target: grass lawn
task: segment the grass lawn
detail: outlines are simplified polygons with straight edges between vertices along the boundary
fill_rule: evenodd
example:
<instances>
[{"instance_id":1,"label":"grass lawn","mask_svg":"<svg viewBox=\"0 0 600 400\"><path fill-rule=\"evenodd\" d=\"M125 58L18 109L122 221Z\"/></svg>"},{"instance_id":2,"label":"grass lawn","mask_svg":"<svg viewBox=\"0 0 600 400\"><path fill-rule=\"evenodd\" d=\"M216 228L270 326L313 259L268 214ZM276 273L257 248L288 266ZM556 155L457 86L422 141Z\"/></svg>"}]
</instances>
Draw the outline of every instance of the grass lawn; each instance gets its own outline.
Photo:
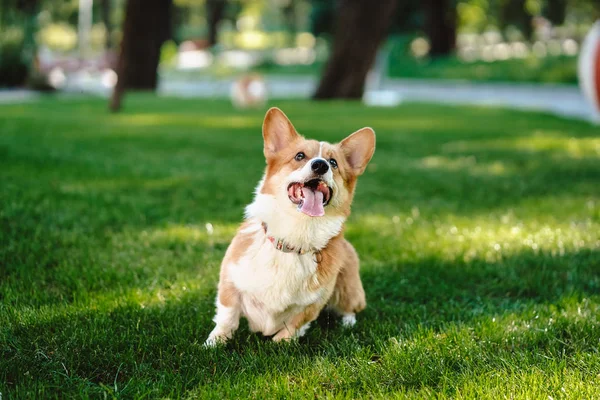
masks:
<instances>
[{"instance_id":1,"label":"grass lawn","mask_svg":"<svg viewBox=\"0 0 600 400\"><path fill-rule=\"evenodd\" d=\"M389 52L388 58L387 73L390 78L434 80L452 80L482 82L537 83L577 84L577 56L555 55L548 55L544 57L537 57L531 54L524 58L515 58L490 62L480 60L472 62L466 62L455 56L442 57L435 59L428 58L418 59L410 54L409 49L411 37L397 37L388 40L387 45ZM269 61L253 69L261 73L280 75L311 75L318 78L324 67L324 62L318 62L308 65L296 65L282 66Z\"/></svg>"},{"instance_id":2,"label":"grass lawn","mask_svg":"<svg viewBox=\"0 0 600 400\"><path fill-rule=\"evenodd\" d=\"M0 388L3 398L82 397L299 398L331 397L550 398L599 398L600 390L600 130L585 123L545 115L486 108L407 104L395 109L366 108L356 103L278 102L304 135L334 141L367 124L378 133L378 149L359 185L347 232L362 258L361 272L369 304L355 328L345 332L335 316L324 314L299 343L277 345L249 332L245 322L226 348L204 349L201 345L212 328L213 305L220 261L264 168L260 127L264 111L234 111L228 103L130 96L121 115L108 115L105 100L63 99L0 107Z\"/></svg>"},{"instance_id":3,"label":"grass lawn","mask_svg":"<svg viewBox=\"0 0 600 400\"><path fill-rule=\"evenodd\" d=\"M506 82L529 83L554 83L577 84L577 57L559 56L550 56L543 58L539 58L532 56L522 59L514 59L490 62L480 61L467 63L455 57L436 59L419 60L403 55L395 57L392 53L389 69L390 77L407 78L463 80L481 82Z\"/></svg>"},{"instance_id":4,"label":"grass lawn","mask_svg":"<svg viewBox=\"0 0 600 400\"><path fill-rule=\"evenodd\" d=\"M415 79L448 80L470 81L477 82L544 83L577 84L577 58L565 56L549 56L545 58L530 57L523 59L514 59L490 62L479 61L473 62L466 62L452 56L438 59L416 59L403 53L396 53L393 49L389 61L388 74L390 78ZM309 75L318 76L324 67L323 63L316 63L312 65L281 66L274 64L265 64L255 69L259 72L269 74L298 75Z\"/></svg>"}]
</instances>

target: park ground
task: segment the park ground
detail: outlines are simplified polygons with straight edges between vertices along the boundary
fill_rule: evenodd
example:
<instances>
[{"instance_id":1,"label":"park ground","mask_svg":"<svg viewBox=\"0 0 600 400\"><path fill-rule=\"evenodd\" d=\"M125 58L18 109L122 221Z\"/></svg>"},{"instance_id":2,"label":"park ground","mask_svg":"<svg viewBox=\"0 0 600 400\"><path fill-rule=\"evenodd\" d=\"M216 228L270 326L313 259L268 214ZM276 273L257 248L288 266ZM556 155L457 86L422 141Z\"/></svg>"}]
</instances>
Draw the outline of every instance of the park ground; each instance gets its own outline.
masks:
<instances>
[{"instance_id":1,"label":"park ground","mask_svg":"<svg viewBox=\"0 0 600 400\"><path fill-rule=\"evenodd\" d=\"M577 85L577 56L556 56L540 57L530 56L521 59L499 60L488 62L483 61L467 62L461 60L455 56L451 56L437 59L416 59L406 54L398 43L393 43L390 58L386 67L390 78L450 81L501 83L533 83ZM265 73L289 75L310 76L318 76L324 67L322 61L309 65L281 66L274 64L265 64L258 67L257 71Z\"/></svg>"},{"instance_id":2,"label":"park ground","mask_svg":"<svg viewBox=\"0 0 600 400\"><path fill-rule=\"evenodd\" d=\"M351 331L343 329L334 315L324 314L299 343L275 344L249 332L245 323L227 347L206 350L201 345L210 331L220 261L264 168L260 127L264 111L234 111L227 102L130 96L121 115L109 115L104 100L61 97L0 107L0 388L3 398L101 397L280 398L336 397L343 398L600 398L600 131L587 123L542 114L481 107L460 107L408 104L393 109L366 108L358 103L287 101L277 102L304 135L334 142L366 124L377 131L377 153L360 181L346 233L362 257L361 272L369 305Z\"/></svg>"}]
</instances>

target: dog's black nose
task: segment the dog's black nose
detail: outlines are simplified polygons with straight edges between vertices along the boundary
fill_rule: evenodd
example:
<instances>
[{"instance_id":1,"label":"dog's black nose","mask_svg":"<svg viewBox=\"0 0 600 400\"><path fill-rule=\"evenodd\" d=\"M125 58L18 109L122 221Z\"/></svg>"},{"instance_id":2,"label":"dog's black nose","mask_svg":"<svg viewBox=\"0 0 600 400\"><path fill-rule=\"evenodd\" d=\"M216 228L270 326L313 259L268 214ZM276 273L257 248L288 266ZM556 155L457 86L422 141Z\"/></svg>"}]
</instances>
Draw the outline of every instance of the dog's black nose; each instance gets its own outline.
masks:
<instances>
[{"instance_id":1,"label":"dog's black nose","mask_svg":"<svg viewBox=\"0 0 600 400\"><path fill-rule=\"evenodd\" d=\"M329 167L328 163L325 160L319 159L312 161L311 167L312 171L317 174L319 175L323 175L324 174L328 171Z\"/></svg>"}]
</instances>

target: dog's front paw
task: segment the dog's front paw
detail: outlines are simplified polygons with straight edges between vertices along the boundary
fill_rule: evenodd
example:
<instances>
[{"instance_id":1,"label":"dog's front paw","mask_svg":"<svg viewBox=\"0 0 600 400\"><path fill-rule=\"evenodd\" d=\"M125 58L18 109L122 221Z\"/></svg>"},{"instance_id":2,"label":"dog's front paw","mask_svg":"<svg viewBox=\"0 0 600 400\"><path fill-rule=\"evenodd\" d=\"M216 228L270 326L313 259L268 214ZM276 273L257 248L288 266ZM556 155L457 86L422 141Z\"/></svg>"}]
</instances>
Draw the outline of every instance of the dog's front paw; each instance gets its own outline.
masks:
<instances>
[{"instance_id":1,"label":"dog's front paw","mask_svg":"<svg viewBox=\"0 0 600 400\"><path fill-rule=\"evenodd\" d=\"M272 339L275 342L289 342L297 338L296 333L295 331L291 331L287 328L284 328L278 332Z\"/></svg>"},{"instance_id":2,"label":"dog's front paw","mask_svg":"<svg viewBox=\"0 0 600 400\"><path fill-rule=\"evenodd\" d=\"M356 315L353 313L345 313L342 318L342 326L346 328L349 328L353 327L356 323Z\"/></svg>"},{"instance_id":3,"label":"dog's front paw","mask_svg":"<svg viewBox=\"0 0 600 400\"><path fill-rule=\"evenodd\" d=\"M215 347L218 345L226 344L227 340L231 338L231 334L228 335L227 333L216 329L211 332L211 333L207 339L204 344L204 347L209 348Z\"/></svg>"}]
</instances>

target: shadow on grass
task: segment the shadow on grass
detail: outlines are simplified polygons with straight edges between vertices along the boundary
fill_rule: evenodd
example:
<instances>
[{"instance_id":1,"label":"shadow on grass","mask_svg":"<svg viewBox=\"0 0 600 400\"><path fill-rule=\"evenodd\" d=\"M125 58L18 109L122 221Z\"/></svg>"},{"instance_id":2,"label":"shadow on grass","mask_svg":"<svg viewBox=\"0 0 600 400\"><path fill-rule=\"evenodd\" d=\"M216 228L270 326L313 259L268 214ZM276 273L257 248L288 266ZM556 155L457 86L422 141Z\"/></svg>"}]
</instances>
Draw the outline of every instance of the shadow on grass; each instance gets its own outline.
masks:
<instances>
[{"instance_id":1,"label":"shadow on grass","mask_svg":"<svg viewBox=\"0 0 600 400\"><path fill-rule=\"evenodd\" d=\"M252 382L302 374L324 365L333 371L345 363L374 363L377 374L399 369L386 390L424 387L439 388L448 377L473 370L488 371L503 367L496 356L524 350L533 353L520 368L553 360L565 361L575 353L594 351L600 335L597 325L600 278L597 271L600 251L583 250L560 257L524 252L491 264L482 260L460 263L430 259L399 266L385 266L365 270L362 274L370 307L359 316L359 324L351 331L344 330L332 314L325 312L298 345L275 345L248 331L245 323L227 347L214 350L203 349L201 344L212 328L214 290L208 296L204 288L165 295L152 303L129 297L102 302L94 307L66 307L44 318L25 321L15 314L9 330L3 332L7 345L1 351L2 379L9 388L17 388L31 379L40 379L58 386L83 389L92 393L106 391L116 385L123 388L132 383L136 396L140 394L139 382L162 382L153 395L181 394L197 386L208 388L217 384L224 388L251 378ZM347 376L354 383L349 387L333 381L331 389L364 391L355 377ZM455 343L457 347L451 352L444 347ZM473 364L467 357L482 357ZM447 364L440 366L438 357Z\"/></svg>"}]
</instances>

